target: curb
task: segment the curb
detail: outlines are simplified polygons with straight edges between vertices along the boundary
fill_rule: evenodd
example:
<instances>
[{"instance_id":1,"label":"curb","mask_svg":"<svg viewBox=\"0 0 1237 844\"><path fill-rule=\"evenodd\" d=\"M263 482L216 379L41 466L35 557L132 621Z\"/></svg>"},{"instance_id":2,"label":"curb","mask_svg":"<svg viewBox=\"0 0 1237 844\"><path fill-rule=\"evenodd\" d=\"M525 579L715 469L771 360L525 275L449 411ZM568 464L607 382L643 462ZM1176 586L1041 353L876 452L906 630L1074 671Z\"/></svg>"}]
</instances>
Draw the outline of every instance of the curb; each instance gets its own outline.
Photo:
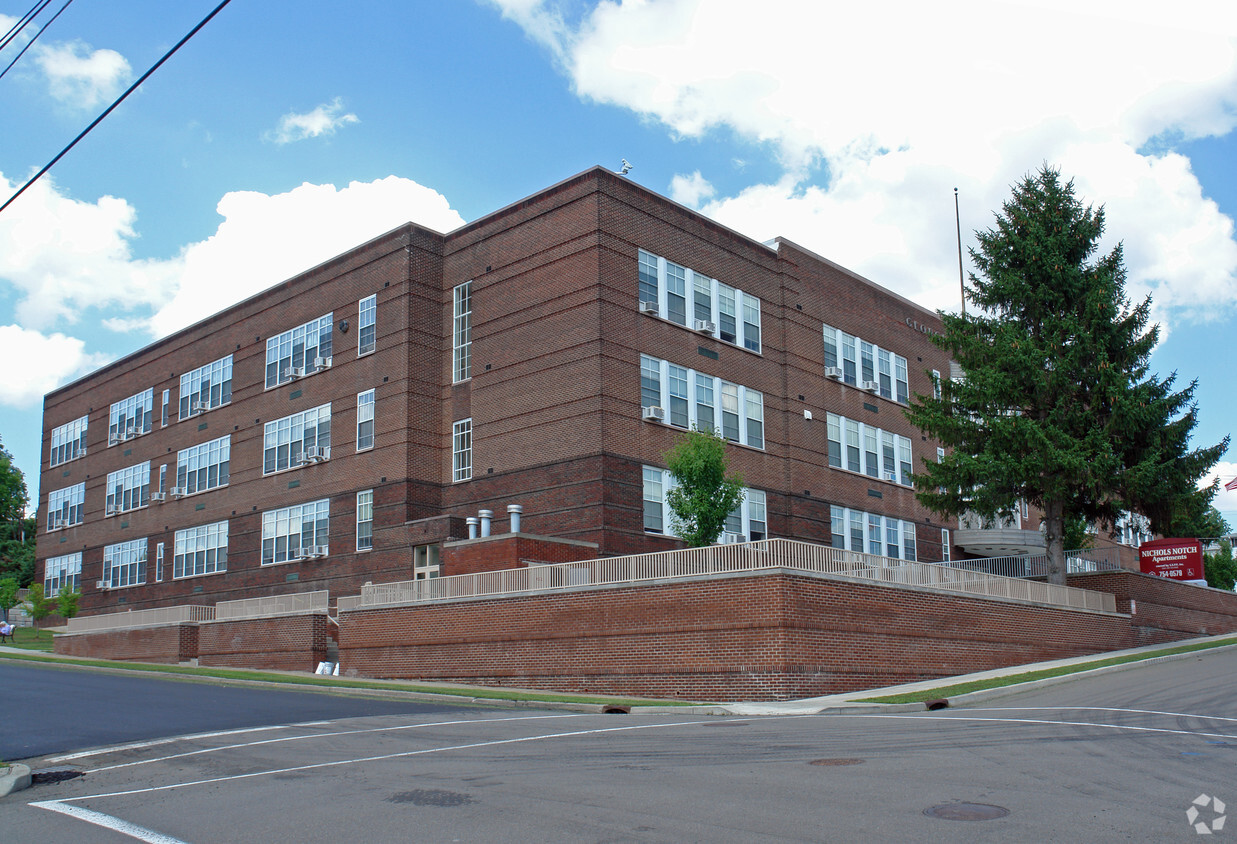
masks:
<instances>
[{"instance_id":1,"label":"curb","mask_svg":"<svg viewBox=\"0 0 1237 844\"><path fill-rule=\"evenodd\" d=\"M16 763L11 763L7 773L0 776L0 797L28 788L31 784L31 770L28 766Z\"/></svg>"}]
</instances>

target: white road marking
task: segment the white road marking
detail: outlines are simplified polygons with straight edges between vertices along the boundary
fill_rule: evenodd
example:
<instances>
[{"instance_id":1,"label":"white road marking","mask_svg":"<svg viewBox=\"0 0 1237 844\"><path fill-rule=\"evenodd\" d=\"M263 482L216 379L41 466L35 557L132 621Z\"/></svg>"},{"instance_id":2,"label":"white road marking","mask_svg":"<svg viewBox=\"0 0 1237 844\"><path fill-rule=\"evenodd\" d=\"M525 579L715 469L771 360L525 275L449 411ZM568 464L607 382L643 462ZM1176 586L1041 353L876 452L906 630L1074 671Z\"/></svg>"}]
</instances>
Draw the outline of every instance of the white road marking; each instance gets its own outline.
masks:
<instances>
[{"instance_id":1,"label":"white road marking","mask_svg":"<svg viewBox=\"0 0 1237 844\"><path fill-rule=\"evenodd\" d=\"M88 823L115 831L148 844L187 844L181 840L102 813L81 807L66 805L59 801L30 802L31 806L63 814Z\"/></svg>"},{"instance_id":2,"label":"white road marking","mask_svg":"<svg viewBox=\"0 0 1237 844\"><path fill-rule=\"evenodd\" d=\"M1012 718L996 718L957 716L940 717L934 714L925 714L921 715L885 714L834 714L826 717L890 719L913 720L931 720L937 723L959 722L963 721L980 722L1034 724L1053 726L1066 726L1091 727L1124 731L1166 733L1180 735L1190 735L1213 738L1237 739L1235 735L1204 732L1200 731L1087 722Z\"/></svg>"},{"instance_id":3,"label":"white road marking","mask_svg":"<svg viewBox=\"0 0 1237 844\"><path fill-rule=\"evenodd\" d=\"M448 721L348 730L283 737L201 749L160 757L110 765L89 769L87 773L95 773L135 766L169 761L199 755L235 749L242 749L264 745L289 742L320 739L340 736L419 729L429 727L484 723L583 717L584 713L579 713L483 719L463 719ZM320 724L328 724L331 722L316 722Z\"/></svg>"},{"instance_id":4,"label":"white road marking","mask_svg":"<svg viewBox=\"0 0 1237 844\"><path fill-rule=\"evenodd\" d=\"M177 742L276 730L288 729L298 726L308 726L312 721L302 725L282 725L252 728L245 728L185 735L112 746L81 752L45 758L44 763L55 764L106 754L153 747Z\"/></svg>"},{"instance_id":5,"label":"white road marking","mask_svg":"<svg viewBox=\"0 0 1237 844\"><path fill-rule=\"evenodd\" d=\"M1061 707L1001 707L969 708L962 711L969 712L1035 711L1089 711L1160 715L1175 717L1184 717L1233 722L1237 722L1237 718L1220 716L1150 710L1107 707L1102 707L1060 706ZM944 715L938 711L938 715Z\"/></svg>"}]
</instances>

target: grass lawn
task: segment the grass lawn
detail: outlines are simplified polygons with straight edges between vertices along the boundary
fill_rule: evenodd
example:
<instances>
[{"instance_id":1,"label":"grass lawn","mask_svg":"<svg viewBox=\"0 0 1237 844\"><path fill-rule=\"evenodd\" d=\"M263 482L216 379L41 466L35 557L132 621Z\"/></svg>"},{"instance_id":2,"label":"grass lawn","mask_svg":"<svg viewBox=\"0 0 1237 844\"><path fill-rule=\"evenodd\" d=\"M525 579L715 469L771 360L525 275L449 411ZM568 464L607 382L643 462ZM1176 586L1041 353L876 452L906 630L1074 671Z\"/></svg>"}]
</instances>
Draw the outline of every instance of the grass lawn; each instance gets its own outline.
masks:
<instances>
[{"instance_id":1,"label":"grass lawn","mask_svg":"<svg viewBox=\"0 0 1237 844\"><path fill-rule=\"evenodd\" d=\"M9 641L3 642L4 645L33 651L52 652L53 635L51 631L37 629L30 627L16 627Z\"/></svg>"}]
</instances>

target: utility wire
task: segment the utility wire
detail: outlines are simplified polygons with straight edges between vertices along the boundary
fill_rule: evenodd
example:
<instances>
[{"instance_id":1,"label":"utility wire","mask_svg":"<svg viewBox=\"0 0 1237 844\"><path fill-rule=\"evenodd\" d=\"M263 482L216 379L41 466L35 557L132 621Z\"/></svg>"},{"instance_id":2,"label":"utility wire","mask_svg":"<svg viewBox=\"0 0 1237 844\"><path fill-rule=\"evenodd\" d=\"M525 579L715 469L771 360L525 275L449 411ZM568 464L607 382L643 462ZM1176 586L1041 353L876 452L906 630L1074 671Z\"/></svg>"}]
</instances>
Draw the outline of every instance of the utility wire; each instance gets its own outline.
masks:
<instances>
[{"instance_id":1,"label":"utility wire","mask_svg":"<svg viewBox=\"0 0 1237 844\"><path fill-rule=\"evenodd\" d=\"M21 18L0 41L0 49L6 47L50 2L50 0L36 0L35 5L28 11Z\"/></svg>"},{"instance_id":2,"label":"utility wire","mask_svg":"<svg viewBox=\"0 0 1237 844\"><path fill-rule=\"evenodd\" d=\"M223 0L215 8L134 83L98 117L46 165L0 206L0 214L9 207L15 200L48 171L150 76L228 4L232 0Z\"/></svg>"},{"instance_id":3,"label":"utility wire","mask_svg":"<svg viewBox=\"0 0 1237 844\"><path fill-rule=\"evenodd\" d=\"M62 6L48 22L40 28L18 54L0 73L0 79L6 74L35 42L39 37L60 15L67 7L71 4L72 0L67 0Z\"/></svg>"}]
</instances>

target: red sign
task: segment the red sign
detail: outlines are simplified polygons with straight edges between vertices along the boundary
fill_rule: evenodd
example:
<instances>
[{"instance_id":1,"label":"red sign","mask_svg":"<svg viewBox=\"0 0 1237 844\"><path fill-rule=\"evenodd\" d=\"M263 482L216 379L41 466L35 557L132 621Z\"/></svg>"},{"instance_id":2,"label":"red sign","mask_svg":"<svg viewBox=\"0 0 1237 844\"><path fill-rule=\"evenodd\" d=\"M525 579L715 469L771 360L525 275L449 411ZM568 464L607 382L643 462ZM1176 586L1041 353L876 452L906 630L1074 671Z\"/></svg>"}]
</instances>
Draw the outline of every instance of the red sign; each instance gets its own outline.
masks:
<instances>
[{"instance_id":1,"label":"red sign","mask_svg":"<svg viewBox=\"0 0 1237 844\"><path fill-rule=\"evenodd\" d=\"M1204 580L1201 542L1194 539L1163 539L1143 543L1139 550L1141 572L1177 580Z\"/></svg>"}]
</instances>

